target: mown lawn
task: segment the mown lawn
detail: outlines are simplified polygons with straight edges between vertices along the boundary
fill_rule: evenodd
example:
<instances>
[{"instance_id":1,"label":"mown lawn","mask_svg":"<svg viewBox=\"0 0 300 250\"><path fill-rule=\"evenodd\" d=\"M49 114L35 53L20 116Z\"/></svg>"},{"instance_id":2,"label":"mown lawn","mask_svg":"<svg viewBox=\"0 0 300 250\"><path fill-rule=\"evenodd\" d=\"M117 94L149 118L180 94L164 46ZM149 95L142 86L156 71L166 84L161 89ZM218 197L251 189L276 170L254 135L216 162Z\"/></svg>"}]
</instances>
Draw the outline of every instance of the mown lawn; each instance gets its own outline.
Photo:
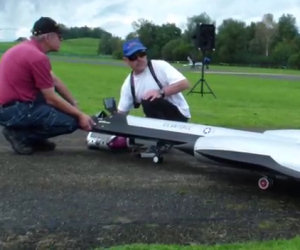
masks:
<instances>
[{"instance_id":1,"label":"mown lawn","mask_svg":"<svg viewBox=\"0 0 300 250\"><path fill-rule=\"evenodd\" d=\"M219 244L211 246L205 245L193 245L189 246L169 245L149 244L151 245L143 244L135 244L119 246L112 247L104 249L115 250L298 250L300 246L300 236L290 240L276 240L261 242L238 243L234 244ZM101 250L105 248L96 248L96 250Z\"/></svg>"},{"instance_id":2,"label":"mown lawn","mask_svg":"<svg viewBox=\"0 0 300 250\"><path fill-rule=\"evenodd\" d=\"M300 81L290 79L278 78L279 79L260 76L249 76L207 73L205 76L206 81L215 94L217 98L210 94L190 93L186 90L184 94L190 106L192 115L191 122L205 124L229 127L246 128L300 128L300 117L297 110L300 105ZM80 102L80 107L85 111L91 114L97 113L102 107L102 98L114 96L118 101L120 88L123 81L130 71L120 60L118 64L97 64L97 59L92 63L77 63L57 61L53 60L53 69L66 83ZM189 80L192 87L201 77L200 72L190 71L183 71L184 74ZM142 115L141 110L134 110L131 114ZM199 84L195 90L200 91L201 84ZM207 85L204 85L204 90L208 91ZM276 69L271 72L276 74ZM246 69L240 67L240 71Z\"/></svg>"}]
</instances>

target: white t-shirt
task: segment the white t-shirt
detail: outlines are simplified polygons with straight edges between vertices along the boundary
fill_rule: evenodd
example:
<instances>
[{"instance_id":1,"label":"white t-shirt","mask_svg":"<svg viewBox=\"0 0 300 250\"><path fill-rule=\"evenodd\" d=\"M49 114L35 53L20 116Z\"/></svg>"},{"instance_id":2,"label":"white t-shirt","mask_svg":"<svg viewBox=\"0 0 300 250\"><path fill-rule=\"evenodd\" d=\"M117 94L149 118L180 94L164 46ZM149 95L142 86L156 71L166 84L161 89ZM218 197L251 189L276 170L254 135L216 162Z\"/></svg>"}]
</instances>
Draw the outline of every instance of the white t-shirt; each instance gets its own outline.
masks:
<instances>
[{"instance_id":1,"label":"white t-shirt","mask_svg":"<svg viewBox=\"0 0 300 250\"><path fill-rule=\"evenodd\" d=\"M186 78L176 69L167 62L162 60L151 60L155 74L163 86L167 86L178 82ZM145 93L150 90L156 89L160 89L158 85L152 75L148 66L142 73L137 75L133 74L136 100L139 103L141 103L142 98ZM131 92L130 73L125 80L121 88L120 96L120 100L118 106L118 110L123 112L127 112L134 108L133 101L133 97ZM185 117L189 118L191 117L188 105L182 93L181 92L164 98L173 104L174 104Z\"/></svg>"}]
</instances>

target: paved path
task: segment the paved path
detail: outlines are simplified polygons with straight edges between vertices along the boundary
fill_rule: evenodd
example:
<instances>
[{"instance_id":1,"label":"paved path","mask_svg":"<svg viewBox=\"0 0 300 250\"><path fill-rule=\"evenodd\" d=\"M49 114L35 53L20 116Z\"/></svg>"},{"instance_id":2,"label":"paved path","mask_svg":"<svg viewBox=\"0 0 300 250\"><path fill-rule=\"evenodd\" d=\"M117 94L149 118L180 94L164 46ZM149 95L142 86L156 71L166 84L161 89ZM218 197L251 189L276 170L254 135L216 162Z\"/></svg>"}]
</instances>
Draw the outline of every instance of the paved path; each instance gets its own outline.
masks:
<instances>
[{"instance_id":1,"label":"paved path","mask_svg":"<svg viewBox=\"0 0 300 250\"><path fill-rule=\"evenodd\" d=\"M205 243L209 244L229 242L293 237L300 234L300 216L299 183L283 180L278 181L274 189L267 192L259 191L256 185L257 174L225 168L220 165L204 164L190 156L175 150L166 155L164 163L156 166L148 159L139 159L130 153L116 153L86 149L85 142L86 133L79 131L70 135L56 138L57 148L55 152L41 153L30 156L15 155L1 135L0 142L0 249L88 249L95 246L108 246L138 242L149 243L190 244Z\"/></svg>"}]
</instances>

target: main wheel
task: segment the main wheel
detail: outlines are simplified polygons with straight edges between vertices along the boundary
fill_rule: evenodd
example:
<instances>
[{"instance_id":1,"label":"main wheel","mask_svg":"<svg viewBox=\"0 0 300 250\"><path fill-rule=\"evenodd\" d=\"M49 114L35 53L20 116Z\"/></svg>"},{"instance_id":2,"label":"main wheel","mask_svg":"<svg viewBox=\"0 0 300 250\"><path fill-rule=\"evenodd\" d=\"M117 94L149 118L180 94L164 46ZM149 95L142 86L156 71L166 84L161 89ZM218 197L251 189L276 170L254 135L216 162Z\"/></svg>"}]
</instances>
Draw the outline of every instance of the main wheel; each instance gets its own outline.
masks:
<instances>
[{"instance_id":1,"label":"main wheel","mask_svg":"<svg viewBox=\"0 0 300 250\"><path fill-rule=\"evenodd\" d=\"M160 155L156 155L152 158L154 159L152 159L155 164L162 163L163 161L163 157L159 156Z\"/></svg>"},{"instance_id":2,"label":"main wheel","mask_svg":"<svg viewBox=\"0 0 300 250\"><path fill-rule=\"evenodd\" d=\"M270 188L273 184L273 180L270 178L266 176L262 177L258 180L258 187L262 190L266 190Z\"/></svg>"}]
</instances>

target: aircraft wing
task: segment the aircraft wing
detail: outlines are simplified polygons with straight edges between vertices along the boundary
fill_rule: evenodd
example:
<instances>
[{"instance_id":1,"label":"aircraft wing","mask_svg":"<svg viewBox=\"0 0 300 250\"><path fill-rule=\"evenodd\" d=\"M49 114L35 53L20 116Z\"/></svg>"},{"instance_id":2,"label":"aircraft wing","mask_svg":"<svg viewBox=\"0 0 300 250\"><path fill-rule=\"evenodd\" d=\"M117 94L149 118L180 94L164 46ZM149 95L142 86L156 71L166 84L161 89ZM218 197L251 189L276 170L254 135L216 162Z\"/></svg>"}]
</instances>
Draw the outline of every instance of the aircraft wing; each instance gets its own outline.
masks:
<instances>
[{"instance_id":1,"label":"aircraft wing","mask_svg":"<svg viewBox=\"0 0 300 250\"><path fill-rule=\"evenodd\" d=\"M93 129L93 132L105 133L130 137L146 139L153 140L162 140L169 143L176 144L194 143L200 136L196 134L192 134L185 132L182 128L180 131L176 130L169 130L170 126L183 128L188 125L187 123L170 121L158 119L147 118L128 116L121 114L116 114L103 118L99 118L95 119L96 123Z\"/></svg>"},{"instance_id":2,"label":"aircraft wing","mask_svg":"<svg viewBox=\"0 0 300 250\"><path fill-rule=\"evenodd\" d=\"M296 178L300 178L300 162L298 157L294 157L300 152L300 144L282 139L278 137L268 137L263 134L261 135L263 136L250 138L248 137L223 136L209 137L203 137L198 139L195 145L195 156L200 155L219 161L227 161L233 163L243 163L254 165L289 176ZM238 166L243 169L243 164Z\"/></svg>"}]
</instances>

